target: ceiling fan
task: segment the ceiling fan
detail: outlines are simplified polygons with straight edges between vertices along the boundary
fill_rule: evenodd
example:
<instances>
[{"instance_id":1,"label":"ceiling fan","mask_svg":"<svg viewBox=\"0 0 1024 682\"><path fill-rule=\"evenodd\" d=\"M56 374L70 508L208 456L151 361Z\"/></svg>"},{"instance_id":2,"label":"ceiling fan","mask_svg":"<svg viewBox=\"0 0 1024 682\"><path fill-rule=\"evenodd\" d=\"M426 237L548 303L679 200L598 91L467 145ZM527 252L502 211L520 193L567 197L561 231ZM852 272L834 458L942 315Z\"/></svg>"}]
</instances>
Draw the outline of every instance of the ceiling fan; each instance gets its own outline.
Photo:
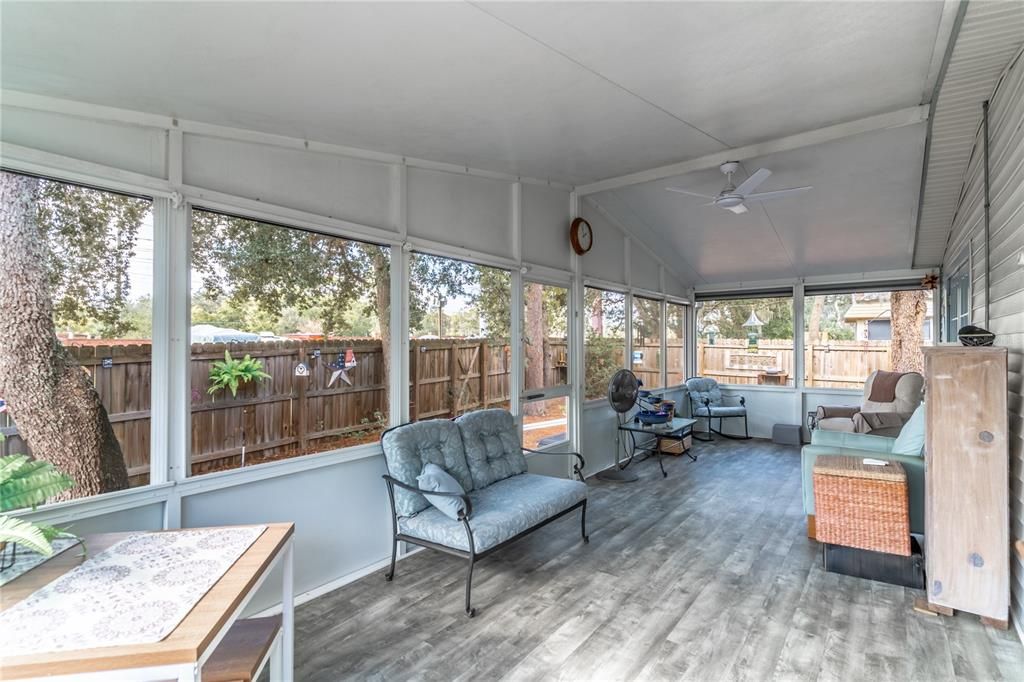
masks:
<instances>
[{"instance_id":1,"label":"ceiling fan","mask_svg":"<svg viewBox=\"0 0 1024 682\"><path fill-rule=\"evenodd\" d=\"M744 201L760 201L777 198L810 190L812 186L808 186L778 190L769 192L751 193L771 175L771 171L765 168L761 168L752 174L737 187L733 184L732 176L739 168L739 162L725 162L720 167L721 172L726 175L727 181L726 185L717 196L706 195L679 188L672 187L666 188L668 191L712 200L707 206L717 206L741 215L748 211Z\"/></svg>"}]
</instances>

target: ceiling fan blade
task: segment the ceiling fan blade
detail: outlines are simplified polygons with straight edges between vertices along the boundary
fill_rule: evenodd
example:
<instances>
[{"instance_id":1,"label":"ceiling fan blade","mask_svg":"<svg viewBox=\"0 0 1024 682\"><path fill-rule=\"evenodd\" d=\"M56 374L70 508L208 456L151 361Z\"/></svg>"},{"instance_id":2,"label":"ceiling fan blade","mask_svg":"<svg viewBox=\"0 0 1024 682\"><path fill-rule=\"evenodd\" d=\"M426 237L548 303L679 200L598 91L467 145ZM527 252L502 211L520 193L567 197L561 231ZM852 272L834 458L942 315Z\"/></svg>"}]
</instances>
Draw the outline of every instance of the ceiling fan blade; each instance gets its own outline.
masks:
<instances>
[{"instance_id":1,"label":"ceiling fan blade","mask_svg":"<svg viewBox=\"0 0 1024 682\"><path fill-rule=\"evenodd\" d=\"M727 210L731 211L736 214L743 214L748 212L747 207L742 203L735 206L727 208Z\"/></svg>"},{"instance_id":2,"label":"ceiling fan blade","mask_svg":"<svg viewBox=\"0 0 1024 682\"><path fill-rule=\"evenodd\" d=\"M744 195L750 193L766 180L773 172L765 168L760 168L751 175L738 186L735 191L737 194Z\"/></svg>"},{"instance_id":3,"label":"ceiling fan blade","mask_svg":"<svg viewBox=\"0 0 1024 682\"><path fill-rule=\"evenodd\" d=\"M745 195L743 200L763 201L782 197L803 192L812 189L812 186L803 186L805 187L792 188L768 192Z\"/></svg>"},{"instance_id":4,"label":"ceiling fan blade","mask_svg":"<svg viewBox=\"0 0 1024 682\"><path fill-rule=\"evenodd\" d=\"M711 195L701 194L678 188L671 187L667 187L666 190L672 192L692 196L708 199L714 199L715 197Z\"/></svg>"}]
</instances>

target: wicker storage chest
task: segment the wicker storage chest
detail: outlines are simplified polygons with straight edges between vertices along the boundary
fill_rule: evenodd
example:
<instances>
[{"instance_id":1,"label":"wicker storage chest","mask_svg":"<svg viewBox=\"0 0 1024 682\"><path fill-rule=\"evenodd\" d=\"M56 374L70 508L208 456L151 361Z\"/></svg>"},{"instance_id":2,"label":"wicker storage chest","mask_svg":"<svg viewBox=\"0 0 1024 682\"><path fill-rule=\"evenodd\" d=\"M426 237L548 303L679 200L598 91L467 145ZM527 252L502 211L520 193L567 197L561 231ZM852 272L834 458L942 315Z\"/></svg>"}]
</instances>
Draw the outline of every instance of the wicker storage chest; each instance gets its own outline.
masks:
<instances>
[{"instance_id":1,"label":"wicker storage chest","mask_svg":"<svg viewBox=\"0 0 1024 682\"><path fill-rule=\"evenodd\" d=\"M899 462L889 462L883 466L864 464L862 457L826 456L817 458L813 471L816 518L816 538L819 542L906 556L911 555L909 513L906 473Z\"/></svg>"}]
</instances>

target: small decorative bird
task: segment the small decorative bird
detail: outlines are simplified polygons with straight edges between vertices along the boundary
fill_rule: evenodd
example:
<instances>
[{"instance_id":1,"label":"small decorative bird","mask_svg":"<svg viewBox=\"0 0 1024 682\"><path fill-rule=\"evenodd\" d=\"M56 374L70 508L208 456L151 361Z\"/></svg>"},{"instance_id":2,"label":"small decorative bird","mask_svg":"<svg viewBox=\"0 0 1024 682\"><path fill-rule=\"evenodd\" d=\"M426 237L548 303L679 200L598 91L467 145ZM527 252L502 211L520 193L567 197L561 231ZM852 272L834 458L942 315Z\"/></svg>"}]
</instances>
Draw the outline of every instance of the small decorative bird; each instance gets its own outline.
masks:
<instances>
[{"instance_id":1,"label":"small decorative bird","mask_svg":"<svg viewBox=\"0 0 1024 682\"><path fill-rule=\"evenodd\" d=\"M352 382L348 375L348 370L355 368L358 364L356 360L352 349L348 349L343 353L339 354L334 360L327 364L327 368L334 370L328 383L328 387L332 386L335 381L340 377L344 382L351 386Z\"/></svg>"},{"instance_id":2,"label":"small decorative bird","mask_svg":"<svg viewBox=\"0 0 1024 682\"><path fill-rule=\"evenodd\" d=\"M922 278L921 284L924 289L929 290L933 290L937 288L938 282L938 277L935 273L931 273Z\"/></svg>"}]
</instances>

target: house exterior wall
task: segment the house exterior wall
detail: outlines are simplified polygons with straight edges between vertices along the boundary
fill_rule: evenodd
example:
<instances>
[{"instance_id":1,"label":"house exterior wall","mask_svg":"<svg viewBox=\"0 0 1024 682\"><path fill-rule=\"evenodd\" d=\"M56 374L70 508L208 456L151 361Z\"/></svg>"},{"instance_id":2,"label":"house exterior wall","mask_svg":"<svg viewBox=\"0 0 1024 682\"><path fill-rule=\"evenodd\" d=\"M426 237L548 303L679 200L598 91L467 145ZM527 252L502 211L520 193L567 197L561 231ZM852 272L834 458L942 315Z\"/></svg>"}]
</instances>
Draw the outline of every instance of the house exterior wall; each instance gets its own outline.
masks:
<instances>
[{"instance_id":1,"label":"house exterior wall","mask_svg":"<svg viewBox=\"0 0 1024 682\"><path fill-rule=\"evenodd\" d=\"M961 202L954 218L952 234L944 256L943 273L947 277L961 264L960 257L966 248L971 273L970 322L996 333L996 344L1009 348L1008 404L1010 489L1010 537L1024 540L1024 263L1021 259L1024 252L1024 57L1020 53L1010 64L990 101L989 119L990 177L990 227L987 243L985 238L984 201L984 141L980 130L964 180ZM1021 634L1024 630L1024 562L1018 554L1011 556L1011 616Z\"/></svg>"}]
</instances>

